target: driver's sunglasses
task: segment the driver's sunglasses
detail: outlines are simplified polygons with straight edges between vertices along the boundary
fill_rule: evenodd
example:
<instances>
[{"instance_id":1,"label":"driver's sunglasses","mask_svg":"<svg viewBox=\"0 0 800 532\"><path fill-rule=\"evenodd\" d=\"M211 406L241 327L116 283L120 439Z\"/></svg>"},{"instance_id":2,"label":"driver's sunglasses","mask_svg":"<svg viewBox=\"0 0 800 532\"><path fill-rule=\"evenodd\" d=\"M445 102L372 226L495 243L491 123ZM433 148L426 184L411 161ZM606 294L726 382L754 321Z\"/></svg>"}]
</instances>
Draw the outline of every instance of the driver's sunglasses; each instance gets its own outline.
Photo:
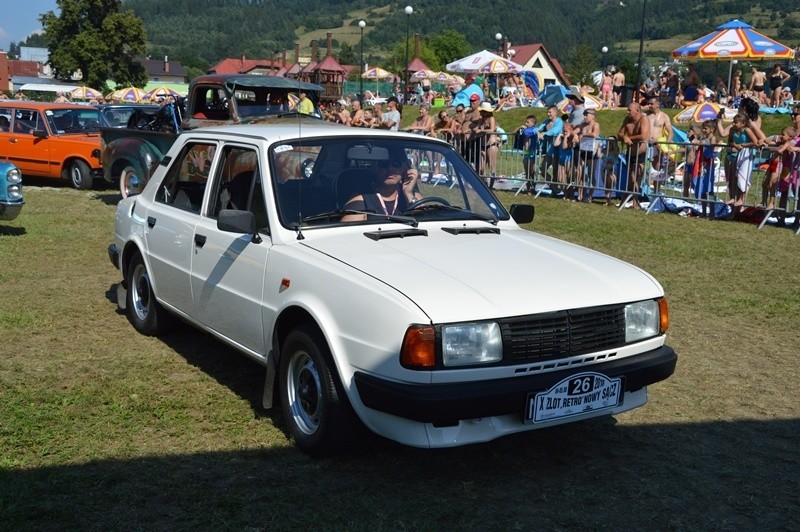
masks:
<instances>
[{"instance_id":1,"label":"driver's sunglasses","mask_svg":"<svg viewBox=\"0 0 800 532\"><path fill-rule=\"evenodd\" d=\"M406 164L406 160L391 160L387 161L378 161L378 168L387 168L390 166L393 168L402 168Z\"/></svg>"}]
</instances>

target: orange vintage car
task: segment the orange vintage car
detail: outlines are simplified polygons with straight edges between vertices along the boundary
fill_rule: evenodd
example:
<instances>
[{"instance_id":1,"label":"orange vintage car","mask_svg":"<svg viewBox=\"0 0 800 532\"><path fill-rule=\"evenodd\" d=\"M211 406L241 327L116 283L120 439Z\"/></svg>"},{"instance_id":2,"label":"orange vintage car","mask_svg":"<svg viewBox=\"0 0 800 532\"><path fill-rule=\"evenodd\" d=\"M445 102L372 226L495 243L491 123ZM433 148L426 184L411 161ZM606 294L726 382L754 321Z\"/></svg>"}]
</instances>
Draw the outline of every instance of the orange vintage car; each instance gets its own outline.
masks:
<instances>
[{"instance_id":1,"label":"orange vintage car","mask_svg":"<svg viewBox=\"0 0 800 532\"><path fill-rule=\"evenodd\" d=\"M16 165L25 177L33 176L63 179L77 189L90 189L94 178L102 178L102 173L99 129L104 123L98 109L85 105L9 100L0 102L0 160L6 160Z\"/></svg>"}]
</instances>

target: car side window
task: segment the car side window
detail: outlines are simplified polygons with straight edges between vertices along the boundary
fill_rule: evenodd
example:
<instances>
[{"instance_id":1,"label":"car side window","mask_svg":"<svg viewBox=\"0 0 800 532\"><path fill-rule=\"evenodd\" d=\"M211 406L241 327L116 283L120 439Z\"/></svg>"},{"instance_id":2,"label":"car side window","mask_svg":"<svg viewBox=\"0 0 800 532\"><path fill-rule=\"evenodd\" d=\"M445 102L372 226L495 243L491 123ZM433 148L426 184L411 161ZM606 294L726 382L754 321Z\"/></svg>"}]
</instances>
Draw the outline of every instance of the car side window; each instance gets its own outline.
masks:
<instances>
[{"instance_id":1,"label":"car side window","mask_svg":"<svg viewBox=\"0 0 800 532\"><path fill-rule=\"evenodd\" d=\"M213 191L208 209L211 218L217 218L221 209L249 210L255 215L257 228L262 232L268 233L268 226L265 202L258 161L258 152L253 148L229 145L222 148L214 179Z\"/></svg>"},{"instance_id":2,"label":"car side window","mask_svg":"<svg viewBox=\"0 0 800 532\"><path fill-rule=\"evenodd\" d=\"M41 121L39 111L21 109L14 112L14 120L11 126L14 133L33 134L33 131L37 129L46 129L45 124Z\"/></svg>"},{"instance_id":3,"label":"car side window","mask_svg":"<svg viewBox=\"0 0 800 532\"><path fill-rule=\"evenodd\" d=\"M155 201L189 212L199 213L201 208L208 178L210 174L217 144L209 143L191 143L186 145L170 167L156 194Z\"/></svg>"}]
</instances>

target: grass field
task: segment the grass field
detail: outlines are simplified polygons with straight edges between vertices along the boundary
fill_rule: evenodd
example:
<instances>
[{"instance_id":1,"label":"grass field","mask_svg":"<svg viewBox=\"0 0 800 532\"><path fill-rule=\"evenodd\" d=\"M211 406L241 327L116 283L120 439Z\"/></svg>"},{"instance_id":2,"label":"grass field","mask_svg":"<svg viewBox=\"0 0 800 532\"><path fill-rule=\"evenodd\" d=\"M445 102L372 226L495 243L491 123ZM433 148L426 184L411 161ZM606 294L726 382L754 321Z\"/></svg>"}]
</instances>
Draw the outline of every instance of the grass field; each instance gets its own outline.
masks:
<instances>
[{"instance_id":1,"label":"grass field","mask_svg":"<svg viewBox=\"0 0 800 532\"><path fill-rule=\"evenodd\" d=\"M162 340L139 336L116 309L113 290L120 277L107 258L118 194L110 189L79 192L63 187L27 186L25 209L16 221L0 224L0 511L3 530L347 529L372 530L661 529L800 530L800 416L797 324L800 307L800 239L789 230L626 211L546 199L536 200L537 217L530 229L601 250L645 268L663 283L670 302L671 325L668 342L680 355L676 374L651 388L647 406L619 416L523 434L480 445L435 451L407 448L376 438L358 455L317 462L298 452L282 431L279 416L260 408L263 369L212 339L185 326ZM551 272L527 270L524 264L512 264L488 275L514 275L522 286L552 282Z\"/></svg>"}]
</instances>

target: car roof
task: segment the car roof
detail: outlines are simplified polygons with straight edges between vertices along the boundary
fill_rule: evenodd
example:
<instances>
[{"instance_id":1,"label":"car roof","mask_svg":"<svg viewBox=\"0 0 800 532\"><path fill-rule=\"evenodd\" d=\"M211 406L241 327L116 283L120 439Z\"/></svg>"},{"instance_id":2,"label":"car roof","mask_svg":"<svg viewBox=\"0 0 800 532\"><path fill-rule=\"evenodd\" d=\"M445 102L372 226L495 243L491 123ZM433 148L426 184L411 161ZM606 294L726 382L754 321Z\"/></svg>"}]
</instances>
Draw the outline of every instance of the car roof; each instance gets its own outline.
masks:
<instances>
[{"instance_id":1,"label":"car roof","mask_svg":"<svg viewBox=\"0 0 800 532\"><path fill-rule=\"evenodd\" d=\"M53 109L80 109L84 110L88 109L95 110L94 106L68 103L42 102L26 100L2 100L0 103L0 108L22 108L42 110Z\"/></svg>"},{"instance_id":2,"label":"car roof","mask_svg":"<svg viewBox=\"0 0 800 532\"><path fill-rule=\"evenodd\" d=\"M192 80L190 84L190 93L192 88L198 85L211 84L223 84L232 90L233 86L255 88L265 88L312 91L321 93L325 90L322 86L293 79L279 76L238 74L210 74L198 77Z\"/></svg>"},{"instance_id":3,"label":"car roof","mask_svg":"<svg viewBox=\"0 0 800 532\"><path fill-rule=\"evenodd\" d=\"M422 136L418 134L365 128L356 128L308 117L301 117L300 120L288 117L272 119L254 124L245 124L214 126L194 129L191 133L209 133L253 138L271 141L289 138L340 137L374 137L410 140L415 142L428 141L446 143L438 139Z\"/></svg>"}]
</instances>

